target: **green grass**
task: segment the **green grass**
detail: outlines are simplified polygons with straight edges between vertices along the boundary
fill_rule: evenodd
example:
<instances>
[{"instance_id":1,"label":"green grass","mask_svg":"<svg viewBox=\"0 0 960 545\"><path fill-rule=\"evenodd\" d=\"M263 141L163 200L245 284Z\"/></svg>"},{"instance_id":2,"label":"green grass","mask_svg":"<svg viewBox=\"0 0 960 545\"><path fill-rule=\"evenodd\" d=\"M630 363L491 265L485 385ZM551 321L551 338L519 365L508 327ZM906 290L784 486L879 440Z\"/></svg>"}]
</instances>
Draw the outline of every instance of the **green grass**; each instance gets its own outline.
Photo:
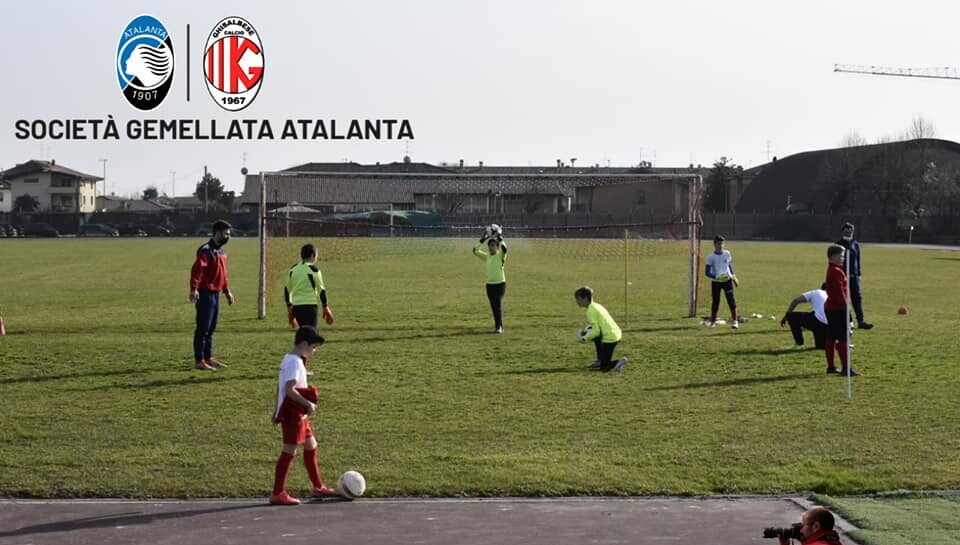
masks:
<instances>
[{"instance_id":1,"label":"green grass","mask_svg":"<svg viewBox=\"0 0 960 545\"><path fill-rule=\"evenodd\" d=\"M702 328L686 317L684 256L654 251L630 261L629 315L624 317L623 264L603 243L514 241L509 259L504 335L495 337L482 284L482 264L469 254L471 241L321 240L322 270L338 322L310 364L323 398L313 424L322 441L320 464L328 478L350 468L365 473L371 495L597 495L821 492L858 495L891 489L960 489L960 365L957 317L960 306L960 253L867 247L863 258L865 306L877 329L855 334L854 365L864 373L847 400L845 380L825 375L822 352L787 350L793 339L773 321L750 321L739 330ZM231 282L239 303L222 311L214 351L232 367L214 374L192 371L193 307L187 302L188 274L199 239L0 241L0 311L10 333L0 339L0 495L48 497L101 496L157 497L262 496L269 489L280 444L279 430L270 424L279 362L293 338L276 303L265 321L256 320L256 242L236 239L229 245ZM743 313L781 314L791 298L823 281L826 244L731 243L741 285L736 295ZM586 320L571 293L584 282L597 288L597 297L623 325L625 337L617 351L631 358L622 375L585 372L593 350L573 339ZM307 487L305 472L297 464L289 481L293 491ZM896 315L900 304L911 308L908 316Z\"/></svg>"},{"instance_id":2,"label":"green grass","mask_svg":"<svg viewBox=\"0 0 960 545\"><path fill-rule=\"evenodd\" d=\"M911 495L880 497L823 497L817 498L860 528L849 535L864 545L960 545L960 495L929 495L916 494Z\"/></svg>"}]
</instances>

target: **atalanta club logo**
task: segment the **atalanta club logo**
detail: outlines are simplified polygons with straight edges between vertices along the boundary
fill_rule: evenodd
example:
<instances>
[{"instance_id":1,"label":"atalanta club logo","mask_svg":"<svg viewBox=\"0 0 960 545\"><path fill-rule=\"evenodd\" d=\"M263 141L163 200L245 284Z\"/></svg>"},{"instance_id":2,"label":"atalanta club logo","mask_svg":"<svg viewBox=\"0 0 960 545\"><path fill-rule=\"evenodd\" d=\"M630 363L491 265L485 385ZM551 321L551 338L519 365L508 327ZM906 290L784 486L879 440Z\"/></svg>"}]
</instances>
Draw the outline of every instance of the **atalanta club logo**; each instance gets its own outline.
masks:
<instances>
[{"instance_id":1,"label":"atalanta club logo","mask_svg":"<svg viewBox=\"0 0 960 545\"><path fill-rule=\"evenodd\" d=\"M263 48L259 36L251 24L241 17L227 17L215 25L206 43L203 61L205 81L211 96L218 105L229 111L239 111L249 106L257 95L263 81L264 62Z\"/></svg>"},{"instance_id":2,"label":"atalanta club logo","mask_svg":"<svg viewBox=\"0 0 960 545\"><path fill-rule=\"evenodd\" d=\"M169 92L173 80L174 66L174 53L171 39L165 26L157 19L149 15L140 15L131 21L125 28L119 40L116 58L116 69L120 88L129 103L134 107L143 111L151 110L159 106Z\"/></svg>"}]
</instances>

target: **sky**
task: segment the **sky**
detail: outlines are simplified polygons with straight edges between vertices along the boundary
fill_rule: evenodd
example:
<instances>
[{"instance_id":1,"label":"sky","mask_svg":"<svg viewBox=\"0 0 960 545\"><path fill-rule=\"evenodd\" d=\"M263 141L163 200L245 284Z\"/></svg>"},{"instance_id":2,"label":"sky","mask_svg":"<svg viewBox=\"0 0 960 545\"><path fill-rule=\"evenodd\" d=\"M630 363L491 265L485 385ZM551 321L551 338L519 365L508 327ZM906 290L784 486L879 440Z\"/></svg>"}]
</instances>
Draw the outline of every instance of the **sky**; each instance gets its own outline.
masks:
<instances>
[{"instance_id":1,"label":"sky","mask_svg":"<svg viewBox=\"0 0 960 545\"><path fill-rule=\"evenodd\" d=\"M834 64L928 67L960 65L955 28L960 6L945 2L829 1L688 1L459 0L235 2L35 1L2 4L4 54L0 56L0 169L42 158L83 172L105 177L108 193L138 196L149 185L168 195L191 195L206 166L230 191L242 192L244 166L252 172L278 170L309 162L392 162L409 155L413 161L497 165L554 165L558 159L580 165L631 166L647 160L660 168L710 164L723 155L746 167L804 151L836 147L852 132L869 142L900 134L920 115L934 126L937 137L960 142L960 119L956 114L960 81L834 73ZM110 116L122 124L139 119L195 119L227 125L234 119L269 120L277 132L284 119L321 119L346 124L353 119L408 119L414 133L413 140L279 140L186 141L17 139L16 120L104 119ZM229 112L214 104L204 85L201 64L204 45L215 24L226 16L242 16L254 26L263 44L264 72L259 94L243 112ZM167 27L173 41L176 64L171 92L157 109L145 113L134 108L123 98L116 75L117 47L126 24L142 13L155 16ZM190 25L190 74L186 72L186 25Z\"/></svg>"}]
</instances>

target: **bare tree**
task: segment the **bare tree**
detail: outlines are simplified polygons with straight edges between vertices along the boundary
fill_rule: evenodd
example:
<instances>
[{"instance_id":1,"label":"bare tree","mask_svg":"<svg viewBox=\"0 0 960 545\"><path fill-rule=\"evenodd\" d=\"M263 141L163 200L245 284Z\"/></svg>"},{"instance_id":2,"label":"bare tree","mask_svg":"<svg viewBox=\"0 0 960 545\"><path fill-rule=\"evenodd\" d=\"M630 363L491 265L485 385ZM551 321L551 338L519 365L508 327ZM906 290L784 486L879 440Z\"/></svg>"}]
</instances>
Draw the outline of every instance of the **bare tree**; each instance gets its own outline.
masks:
<instances>
[{"instance_id":1,"label":"bare tree","mask_svg":"<svg viewBox=\"0 0 960 545\"><path fill-rule=\"evenodd\" d=\"M841 142L841 148L849 148L863 146L867 145L866 139L856 131L851 131L846 134Z\"/></svg>"},{"instance_id":2,"label":"bare tree","mask_svg":"<svg viewBox=\"0 0 960 545\"><path fill-rule=\"evenodd\" d=\"M936 129L931 122L920 115L917 115L912 121L910 125L905 131L903 140L926 139L935 137L936 133Z\"/></svg>"}]
</instances>

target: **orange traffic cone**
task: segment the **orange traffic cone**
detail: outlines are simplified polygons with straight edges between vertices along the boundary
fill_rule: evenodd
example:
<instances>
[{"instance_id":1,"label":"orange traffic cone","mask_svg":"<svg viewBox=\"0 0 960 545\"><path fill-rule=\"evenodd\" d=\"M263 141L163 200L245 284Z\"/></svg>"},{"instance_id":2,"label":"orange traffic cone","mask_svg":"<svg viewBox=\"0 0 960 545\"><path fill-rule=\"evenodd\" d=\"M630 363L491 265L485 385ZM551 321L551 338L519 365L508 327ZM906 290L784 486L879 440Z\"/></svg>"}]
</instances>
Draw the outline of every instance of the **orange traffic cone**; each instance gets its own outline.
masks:
<instances>
[{"instance_id":1,"label":"orange traffic cone","mask_svg":"<svg viewBox=\"0 0 960 545\"><path fill-rule=\"evenodd\" d=\"M5 336L6 334L2 316L0 316L0 336Z\"/></svg>"}]
</instances>

